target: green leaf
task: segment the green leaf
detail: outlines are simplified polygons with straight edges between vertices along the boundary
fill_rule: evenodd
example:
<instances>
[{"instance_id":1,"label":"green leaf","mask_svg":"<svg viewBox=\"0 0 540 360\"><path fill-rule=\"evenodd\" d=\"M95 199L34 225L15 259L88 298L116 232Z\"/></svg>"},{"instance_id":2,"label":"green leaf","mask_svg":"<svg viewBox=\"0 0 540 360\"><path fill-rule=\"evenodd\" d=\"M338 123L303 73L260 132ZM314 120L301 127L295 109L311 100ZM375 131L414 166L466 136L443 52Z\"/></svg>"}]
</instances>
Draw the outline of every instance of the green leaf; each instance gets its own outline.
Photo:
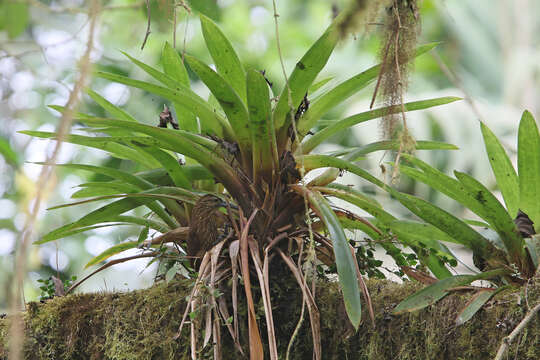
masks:
<instances>
[{"instance_id":1,"label":"green leaf","mask_svg":"<svg viewBox=\"0 0 540 360\"><path fill-rule=\"evenodd\" d=\"M157 168L160 164L154 158L120 143L115 139L108 137L73 135L67 135L62 141L95 148L108 152L113 156L122 159L126 159L145 166L149 168ZM35 137L51 139L57 140L57 134L52 132L32 131L20 131L20 133Z\"/></svg>"},{"instance_id":2,"label":"green leaf","mask_svg":"<svg viewBox=\"0 0 540 360\"><path fill-rule=\"evenodd\" d=\"M419 168L420 170L400 164L400 172L416 180L423 182L438 191L457 201L487 221L490 215L479 201L475 197L467 192L464 184L434 168L416 157L406 154L402 154L402 158Z\"/></svg>"},{"instance_id":3,"label":"green leaf","mask_svg":"<svg viewBox=\"0 0 540 360\"><path fill-rule=\"evenodd\" d=\"M465 186L465 190L470 196L475 198L482 206L486 214L484 218L493 228L499 235L506 248L507 252L512 263L518 265L519 269L524 272L530 274L535 272L528 260L524 247L524 243L512 219L494 195L479 182L467 174L456 171L454 173L461 183Z\"/></svg>"},{"instance_id":4,"label":"green leaf","mask_svg":"<svg viewBox=\"0 0 540 360\"><path fill-rule=\"evenodd\" d=\"M319 73L326 64L338 40L338 37L335 30L335 21L325 32L310 48L302 58L296 65L288 80L288 88L286 85L279 97L279 100L274 109L273 118L275 128L279 135L278 143L283 142L283 138L287 135L287 131L291 121L290 113L292 105L293 112L297 109L307 91ZM292 102L292 104L289 104L289 88Z\"/></svg>"},{"instance_id":5,"label":"green leaf","mask_svg":"<svg viewBox=\"0 0 540 360\"><path fill-rule=\"evenodd\" d=\"M72 229L74 230L67 230L61 234L63 235L58 237L59 238L63 238L78 234L84 232L92 230L97 229L108 227L125 226L129 226L133 224L127 223L108 222L110 223L106 223L102 224L83 227L77 228ZM43 242L39 241L35 241L34 245L39 245Z\"/></svg>"},{"instance_id":6,"label":"green leaf","mask_svg":"<svg viewBox=\"0 0 540 360\"><path fill-rule=\"evenodd\" d=\"M63 167L69 169L89 171L93 173L104 175L114 179L117 179L122 181L136 186L141 189L148 189L153 187L152 183L136 175L131 174L127 172L113 168L102 166L98 166L82 164L67 163L65 164L54 164L54 166ZM35 164L45 165L47 163L41 162L36 162Z\"/></svg>"},{"instance_id":7,"label":"green leaf","mask_svg":"<svg viewBox=\"0 0 540 360\"><path fill-rule=\"evenodd\" d=\"M433 247L438 249L441 248L439 241L442 241L460 244L460 242L441 230L431 224L419 222L400 220L396 220L388 224L393 230L402 233L406 233L413 234L419 237L426 246Z\"/></svg>"},{"instance_id":8,"label":"green leaf","mask_svg":"<svg viewBox=\"0 0 540 360\"><path fill-rule=\"evenodd\" d=\"M72 224L68 224L57 229L48 234L41 240L35 243L37 244L54 240L68 236L71 232L84 227L104 222L117 221L124 221L130 223L141 225L148 225L152 227L159 222L138 222L136 217L130 216L122 216L121 214L142 205L146 206L167 225L170 230L178 227L178 223L164 210L162 206L150 198L126 198L106 205L84 216L80 219ZM56 237L52 239L48 237L50 233ZM124 200L134 200L130 202L121 202ZM156 230L161 231L158 227ZM164 226L158 225L162 228ZM81 232L77 230L76 233Z\"/></svg>"},{"instance_id":9,"label":"green leaf","mask_svg":"<svg viewBox=\"0 0 540 360\"><path fill-rule=\"evenodd\" d=\"M191 183L184 173L182 167L177 159L167 152L155 146L148 146L135 142L133 143L138 146L138 148L145 152L149 154L158 161L161 165L168 173L175 185L182 188L191 189Z\"/></svg>"},{"instance_id":10,"label":"green leaf","mask_svg":"<svg viewBox=\"0 0 540 360\"><path fill-rule=\"evenodd\" d=\"M119 216L114 216L109 219L109 221L117 221L126 223L139 225L151 228L162 233L164 233L170 230L167 225L161 222L150 219L145 217L141 217L122 215L117 215Z\"/></svg>"},{"instance_id":11,"label":"green leaf","mask_svg":"<svg viewBox=\"0 0 540 360\"><path fill-rule=\"evenodd\" d=\"M0 3L0 29L7 30L8 36L12 40L24 32L28 25L30 20L28 5L25 1L19 0L8 0Z\"/></svg>"},{"instance_id":12,"label":"green leaf","mask_svg":"<svg viewBox=\"0 0 540 360\"><path fill-rule=\"evenodd\" d=\"M520 195L520 209L528 215L534 223L536 231L540 233L540 134L534 118L530 112L525 111L522 116L519 127L518 136L518 167Z\"/></svg>"},{"instance_id":13,"label":"green leaf","mask_svg":"<svg viewBox=\"0 0 540 360\"><path fill-rule=\"evenodd\" d=\"M356 189L350 185L346 185L338 183L332 183L320 189L334 189L342 191L363 201L379 208L382 209L381 204L374 198L365 194L365 193L361 191Z\"/></svg>"},{"instance_id":14,"label":"green leaf","mask_svg":"<svg viewBox=\"0 0 540 360\"><path fill-rule=\"evenodd\" d=\"M189 88L190 86L190 82L188 74L183 62L177 51L166 41L162 53L162 60L164 72L169 76L178 82ZM193 133L198 133L198 123L195 115L185 107L177 102L173 101L176 112L177 120L180 128Z\"/></svg>"},{"instance_id":15,"label":"green leaf","mask_svg":"<svg viewBox=\"0 0 540 360\"><path fill-rule=\"evenodd\" d=\"M208 49L216 66L217 71L230 86L234 89L241 99L246 99L246 75L243 66L230 42L216 24L206 16L200 15L201 26L204 38Z\"/></svg>"},{"instance_id":16,"label":"green leaf","mask_svg":"<svg viewBox=\"0 0 540 360\"><path fill-rule=\"evenodd\" d=\"M333 246L339 280L343 294L346 311L349 318L353 326L357 329L360 323L361 317L361 305L355 261L351 253L349 244L337 217L323 196L319 192L307 190L307 195L310 202L314 209L325 224L330 234Z\"/></svg>"},{"instance_id":17,"label":"green leaf","mask_svg":"<svg viewBox=\"0 0 540 360\"><path fill-rule=\"evenodd\" d=\"M475 280L475 275L457 275L455 276L443 279L415 293L403 301L394 308L393 313L397 314L419 310L436 302L448 294L448 290L454 287L468 284Z\"/></svg>"},{"instance_id":18,"label":"green leaf","mask_svg":"<svg viewBox=\"0 0 540 360\"><path fill-rule=\"evenodd\" d=\"M371 215L384 222L389 222L395 220L395 217L383 210L381 206L377 202L358 191L359 190L352 189L344 185L336 184L331 184L327 186L315 186L311 188L314 190L319 191L324 193L346 201L353 205L357 206Z\"/></svg>"},{"instance_id":19,"label":"green leaf","mask_svg":"<svg viewBox=\"0 0 540 360\"><path fill-rule=\"evenodd\" d=\"M234 138L238 143L243 154L247 156L246 150L251 152L250 135L247 110L245 104L233 88L217 73L205 64L193 57L186 55L185 58L191 68L207 86L219 102L226 115L229 122L234 132Z\"/></svg>"},{"instance_id":20,"label":"green leaf","mask_svg":"<svg viewBox=\"0 0 540 360\"><path fill-rule=\"evenodd\" d=\"M210 171L227 189L233 196L238 196L237 198L245 199L244 195L244 188L239 179L236 172L228 163L218 156L215 152L211 152L198 144L194 143L189 137L188 133L177 130L161 128L127 121L117 120L113 125L149 135L163 143L162 147L169 147L175 151L183 154L196 160ZM99 126L109 123L105 120L99 119L86 119L82 121Z\"/></svg>"},{"instance_id":21,"label":"green leaf","mask_svg":"<svg viewBox=\"0 0 540 360\"><path fill-rule=\"evenodd\" d=\"M94 225L77 228L64 232L61 237L66 237L87 231L105 227L123 226L130 225L140 225L149 227L162 233L164 233L170 230L168 226L163 223L149 219L139 217L122 215L114 216L109 218L107 223L103 223L98 225ZM34 243L39 245L39 242Z\"/></svg>"},{"instance_id":22,"label":"green leaf","mask_svg":"<svg viewBox=\"0 0 540 360\"><path fill-rule=\"evenodd\" d=\"M21 161L21 159L19 155L11 146L9 142L6 138L2 137L0 137L0 155L4 157L5 161L10 164L16 166L20 165Z\"/></svg>"},{"instance_id":23,"label":"green leaf","mask_svg":"<svg viewBox=\"0 0 540 360\"><path fill-rule=\"evenodd\" d=\"M249 115L249 128L251 132L251 137L253 164L253 177L257 184L259 171L268 174L271 172L273 155L272 150L276 140L271 117L271 107L268 86L262 74L252 69L247 72L247 99Z\"/></svg>"},{"instance_id":24,"label":"green leaf","mask_svg":"<svg viewBox=\"0 0 540 360\"><path fill-rule=\"evenodd\" d=\"M112 81L120 83L147 91L165 98L182 105L200 118L201 126L203 133L214 134L220 137L224 137L230 141L235 138L229 124L224 118L214 112L207 102L184 85L177 83L174 90L168 88L142 81L131 79L127 77L119 75L101 72L97 72L96 76Z\"/></svg>"},{"instance_id":25,"label":"green leaf","mask_svg":"<svg viewBox=\"0 0 540 360\"><path fill-rule=\"evenodd\" d=\"M413 197L409 195L400 193L387 185L360 167L342 159L324 155L305 155L298 158L298 161L302 161L307 171L323 167L331 167L349 171L365 179L383 189L387 191L418 216L428 222L445 232L456 240L472 249L480 255L486 258L499 256L493 246L483 237L471 228L465 223L454 216L435 206L418 198Z\"/></svg>"},{"instance_id":26,"label":"green leaf","mask_svg":"<svg viewBox=\"0 0 540 360\"><path fill-rule=\"evenodd\" d=\"M47 105L47 107L57 111L62 114L63 113L66 111L66 107L65 106L57 105ZM73 116L75 117L80 116L91 116L89 115L78 112L75 112Z\"/></svg>"},{"instance_id":27,"label":"green leaf","mask_svg":"<svg viewBox=\"0 0 540 360\"><path fill-rule=\"evenodd\" d=\"M394 105L363 112L338 121L331 125L319 131L302 143L302 150L304 154L311 152L314 148L335 134L357 124L384 116L390 114L399 113L403 110L400 105ZM404 104L405 111L413 111L425 109L432 107L451 103L461 99L457 97L440 97L440 98L411 102Z\"/></svg>"},{"instance_id":28,"label":"green leaf","mask_svg":"<svg viewBox=\"0 0 540 360\"><path fill-rule=\"evenodd\" d=\"M540 234L536 234L532 236L532 237L524 239L529 253L532 261L537 270L540 265Z\"/></svg>"},{"instance_id":29,"label":"green leaf","mask_svg":"<svg viewBox=\"0 0 540 360\"><path fill-rule=\"evenodd\" d=\"M146 190L153 188L153 184L140 177L128 173L123 171L107 167L78 164L53 164L56 166L60 166L73 169L84 170L108 176L115 179L121 180L138 187L141 189ZM176 223L164 210L158 203L154 204L145 200L144 205L146 205L170 226L176 227ZM178 205L170 201L166 202L171 211L178 211L179 209ZM97 221L90 224L77 225L80 226L92 225L101 221ZM127 121L125 122L133 124L132 122ZM134 207L137 207L144 204L140 204ZM39 164L44 165L44 163L38 163L35 164ZM134 200L132 199L123 199L126 200ZM129 203L133 205L133 202ZM136 202L140 200L135 200Z\"/></svg>"},{"instance_id":30,"label":"green leaf","mask_svg":"<svg viewBox=\"0 0 540 360\"><path fill-rule=\"evenodd\" d=\"M331 154L334 156L338 156L346 154L349 161L355 161L361 157L373 152L378 151L383 151L391 150L398 151L400 146L400 140L385 140L371 143L361 147L352 149L351 151L344 152L336 154ZM459 148L454 145L442 142L434 141L427 141L417 140L415 144L415 150L456 150Z\"/></svg>"},{"instance_id":31,"label":"green leaf","mask_svg":"<svg viewBox=\"0 0 540 360\"><path fill-rule=\"evenodd\" d=\"M495 253L489 253L488 248L493 246L486 239L468 225L453 215L422 199L406 194L393 192L392 195L396 196L399 201L412 212L420 218L438 228L446 233L457 241L471 249L477 254L487 259L496 255Z\"/></svg>"},{"instance_id":32,"label":"green leaf","mask_svg":"<svg viewBox=\"0 0 540 360\"><path fill-rule=\"evenodd\" d=\"M482 289L476 292L471 298L460 312L456 320L456 324L457 326L461 325L472 318L483 306L486 302L490 300L494 295L502 290L508 288L503 286L495 290L489 289Z\"/></svg>"},{"instance_id":33,"label":"green leaf","mask_svg":"<svg viewBox=\"0 0 540 360\"><path fill-rule=\"evenodd\" d=\"M137 241L130 241L115 245L107 249L92 259L85 265L85 269L91 266L99 263L106 260L112 256L127 250L135 248L139 245Z\"/></svg>"},{"instance_id":34,"label":"green leaf","mask_svg":"<svg viewBox=\"0 0 540 360\"><path fill-rule=\"evenodd\" d=\"M340 84L320 97L310 105L310 107L299 121L297 127L299 133L302 138L311 128L315 126L318 120L330 110L369 84L378 77L380 65L376 65L363 72L356 75ZM434 48L439 43L428 43L417 48L415 57L423 54Z\"/></svg>"},{"instance_id":35,"label":"green leaf","mask_svg":"<svg viewBox=\"0 0 540 360\"><path fill-rule=\"evenodd\" d=\"M419 310L436 302L448 294L448 291L452 288L468 284L476 280L488 279L508 273L508 270L502 269L498 269L475 275L458 275L440 280L408 297L394 308L393 313L398 314Z\"/></svg>"},{"instance_id":36,"label":"green leaf","mask_svg":"<svg viewBox=\"0 0 540 360\"><path fill-rule=\"evenodd\" d=\"M220 19L221 14L221 10L219 6L217 1L208 1L192 0L188 0L191 9L196 11L216 21Z\"/></svg>"},{"instance_id":37,"label":"green leaf","mask_svg":"<svg viewBox=\"0 0 540 360\"><path fill-rule=\"evenodd\" d=\"M362 209L375 217L376 225L382 232L375 231L375 229L367 225L356 220L339 217L340 222L344 228L351 228L360 229L374 239L379 241L380 245L385 249L387 253L393 257L397 264L403 264L405 261L401 253L392 242L387 240L392 236L386 231L387 224L395 221L395 217L382 209L381 205L374 200L359 191L344 185L333 183L326 186L315 186L310 188L312 189L343 200Z\"/></svg>"},{"instance_id":38,"label":"green leaf","mask_svg":"<svg viewBox=\"0 0 540 360\"><path fill-rule=\"evenodd\" d=\"M448 251L446 247L442 246L436 238L425 235L427 229L434 233L437 231L441 234L443 234L442 238L448 238L448 235L433 227L428 228L429 224L425 224L397 221L393 221L387 225L392 229L392 233L397 236L397 239L402 243L412 248L422 263L439 279L443 279L452 276L442 259L446 262L451 260L456 261L453 255ZM423 233L414 231L415 227L425 231Z\"/></svg>"},{"instance_id":39,"label":"green leaf","mask_svg":"<svg viewBox=\"0 0 540 360\"><path fill-rule=\"evenodd\" d=\"M60 208L84 204L96 201L118 198L149 198L166 202L166 200L170 200L190 203L194 204L199 195L178 187L160 187L136 193L130 193L107 195L95 197L71 203L69 203L53 206L46 210L52 210Z\"/></svg>"},{"instance_id":40,"label":"green leaf","mask_svg":"<svg viewBox=\"0 0 540 360\"><path fill-rule=\"evenodd\" d=\"M313 94L314 93L325 85L329 82L335 78L332 76L330 77L328 77L314 83L309 87L308 92L309 94Z\"/></svg>"},{"instance_id":41,"label":"green leaf","mask_svg":"<svg viewBox=\"0 0 540 360\"><path fill-rule=\"evenodd\" d=\"M189 78L182 61L174 49L167 47L167 42L163 51L167 53L163 60L164 61L164 73L132 57L126 53L121 52L135 64L157 80L169 88L179 90L179 85L188 89L190 88ZM198 133L198 125L193 110L175 99L170 99L174 104L176 111L180 128L190 131L194 133ZM167 72L172 73L171 77Z\"/></svg>"},{"instance_id":42,"label":"green leaf","mask_svg":"<svg viewBox=\"0 0 540 360\"><path fill-rule=\"evenodd\" d=\"M78 186L83 188L77 191L70 196L75 199L80 198L97 196L110 195L124 193L138 192L138 187L134 186L130 184L115 182L92 182L88 183L82 184Z\"/></svg>"},{"instance_id":43,"label":"green leaf","mask_svg":"<svg viewBox=\"0 0 540 360\"><path fill-rule=\"evenodd\" d=\"M158 168L160 169L155 169L141 172L134 174L140 177L155 185L165 186L169 186L173 185L172 179L170 177L164 169ZM209 180L213 178L211 173L207 169L200 165L183 165L182 167L185 174L191 181L200 180Z\"/></svg>"},{"instance_id":44,"label":"green leaf","mask_svg":"<svg viewBox=\"0 0 540 360\"><path fill-rule=\"evenodd\" d=\"M175 263L166 273L165 278L165 282L167 283L171 281L174 277L178 271L180 265L177 263Z\"/></svg>"},{"instance_id":45,"label":"green leaf","mask_svg":"<svg viewBox=\"0 0 540 360\"><path fill-rule=\"evenodd\" d=\"M172 147L169 143L165 143L152 136L131 136L111 136L105 137L91 136L89 141L92 141L92 139L109 141L124 144L132 145L135 143L146 146L152 146L170 150L177 153L177 149ZM188 132L183 130L163 129L164 130L202 146L213 153L219 144L216 141L204 136ZM134 127L121 127L115 128L110 123L111 127L107 128L107 133L115 133L117 129L120 133L130 133L137 132ZM103 124L111 119L97 118L87 118L79 119L81 122L86 123L91 126L97 123ZM116 122L120 120L115 120ZM135 150L140 150L136 148Z\"/></svg>"},{"instance_id":46,"label":"green leaf","mask_svg":"<svg viewBox=\"0 0 540 360\"><path fill-rule=\"evenodd\" d=\"M513 216L517 215L519 204L519 181L515 170L511 162L504 149L497 138L489 128L483 123L481 123L481 129L487 154L494 174L497 181L498 186L501 191L503 197L509 214Z\"/></svg>"},{"instance_id":47,"label":"green leaf","mask_svg":"<svg viewBox=\"0 0 540 360\"><path fill-rule=\"evenodd\" d=\"M130 198L125 198L111 203L89 213L72 223L63 226L54 230L43 236L41 240L35 242L34 244L41 244L59 239L65 236L66 233L75 229L97 224L103 222L108 222L113 217L143 205L147 205L154 201L153 199L146 199L142 198L138 199Z\"/></svg>"},{"instance_id":48,"label":"green leaf","mask_svg":"<svg viewBox=\"0 0 540 360\"><path fill-rule=\"evenodd\" d=\"M343 229L352 230L360 230L374 240L378 241L384 237L375 230L375 229L364 222L348 217L348 215L343 213L337 213L338 218Z\"/></svg>"},{"instance_id":49,"label":"green leaf","mask_svg":"<svg viewBox=\"0 0 540 360\"><path fill-rule=\"evenodd\" d=\"M146 226L141 231L138 237L137 243L137 247L138 247L147 239L149 232L149 228L150 227Z\"/></svg>"},{"instance_id":50,"label":"green leaf","mask_svg":"<svg viewBox=\"0 0 540 360\"><path fill-rule=\"evenodd\" d=\"M91 98L99 105L113 116L123 120L132 121L138 121L128 113L119 107L111 103L99 94L88 88L86 91Z\"/></svg>"},{"instance_id":51,"label":"green leaf","mask_svg":"<svg viewBox=\"0 0 540 360\"><path fill-rule=\"evenodd\" d=\"M197 160L202 164L208 164L218 159L214 156L209 151L200 145L193 142L194 139L185 131L161 128L144 124L136 123L120 120L115 121L113 125L105 119L95 119L81 119L81 121L90 125L104 125L108 124L112 126L119 127L148 135L152 137L154 146L160 144L160 147L169 149L193 158ZM143 143L144 139L136 139ZM152 144L147 142L146 145Z\"/></svg>"},{"instance_id":52,"label":"green leaf","mask_svg":"<svg viewBox=\"0 0 540 360\"><path fill-rule=\"evenodd\" d=\"M310 154L311 155L297 156L297 162L303 164L307 172L319 168L330 167L338 169L350 171L351 172L386 190L391 191L389 187L380 180L362 168L348 161L331 156Z\"/></svg>"},{"instance_id":53,"label":"green leaf","mask_svg":"<svg viewBox=\"0 0 540 360\"><path fill-rule=\"evenodd\" d=\"M167 87L171 89L177 89L180 83L170 76L136 59L125 52L121 51L122 54L129 58L128 59L155 79L157 80ZM181 84L183 85L187 87L186 84Z\"/></svg>"},{"instance_id":54,"label":"green leaf","mask_svg":"<svg viewBox=\"0 0 540 360\"><path fill-rule=\"evenodd\" d=\"M170 42L165 42L162 52L162 56L161 58L165 74L176 81L188 87L190 84L189 76L182 59L178 53L169 43Z\"/></svg>"}]
</instances>

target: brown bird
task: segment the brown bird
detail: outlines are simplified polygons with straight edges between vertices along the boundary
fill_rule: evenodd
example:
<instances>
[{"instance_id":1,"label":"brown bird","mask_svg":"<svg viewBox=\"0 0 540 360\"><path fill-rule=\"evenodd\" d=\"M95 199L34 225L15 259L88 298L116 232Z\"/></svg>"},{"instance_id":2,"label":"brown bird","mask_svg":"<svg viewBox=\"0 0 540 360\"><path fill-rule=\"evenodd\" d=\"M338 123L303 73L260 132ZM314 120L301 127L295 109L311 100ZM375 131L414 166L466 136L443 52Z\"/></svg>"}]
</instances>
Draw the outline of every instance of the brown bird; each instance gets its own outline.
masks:
<instances>
[{"instance_id":1,"label":"brown bird","mask_svg":"<svg viewBox=\"0 0 540 360\"><path fill-rule=\"evenodd\" d=\"M189 236L187 243L187 255L193 258L192 264L195 268L196 264L195 258L199 259L198 264L205 253L221 240L225 234L224 228L228 222L226 215L219 211L219 207L226 207L228 204L221 199L213 195L205 195L199 199L193 208L191 214Z\"/></svg>"}]
</instances>

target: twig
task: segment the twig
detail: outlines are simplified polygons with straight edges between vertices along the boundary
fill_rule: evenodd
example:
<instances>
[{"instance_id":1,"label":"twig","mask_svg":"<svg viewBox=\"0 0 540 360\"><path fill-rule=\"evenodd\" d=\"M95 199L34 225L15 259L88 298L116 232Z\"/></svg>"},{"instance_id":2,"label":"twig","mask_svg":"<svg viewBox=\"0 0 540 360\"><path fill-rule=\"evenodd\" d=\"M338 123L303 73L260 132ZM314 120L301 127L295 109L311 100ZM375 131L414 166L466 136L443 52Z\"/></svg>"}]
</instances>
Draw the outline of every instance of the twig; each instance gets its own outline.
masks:
<instances>
[{"instance_id":1,"label":"twig","mask_svg":"<svg viewBox=\"0 0 540 360\"><path fill-rule=\"evenodd\" d=\"M189 21L189 12L186 16L186 24L184 30L183 46L182 53L182 61L184 64L185 58L186 48L188 31ZM200 134L200 130L199 128L199 132Z\"/></svg>"},{"instance_id":2,"label":"twig","mask_svg":"<svg viewBox=\"0 0 540 360\"><path fill-rule=\"evenodd\" d=\"M294 330L289 341L286 352L286 360L290 360L290 353L295 339L296 339L303 322L304 318L305 308L306 303L305 298L303 298L302 303L302 305L300 317Z\"/></svg>"},{"instance_id":3,"label":"twig","mask_svg":"<svg viewBox=\"0 0 540 360\"><path fill-rule=\"evenodd\" d=\"M82 283L97 273L111 266L121 263L136 259L148 257L155 257L159 254L156 252L150 252L146 253L135 255L123 258L112 260L105 264L100 267L85 277L73 284L65 293L66 295L74 290Z\"/></svg>"},{"instance_id":4,"label":"twig","mask_svg":"<svg viewBox=\"0 0 540 360\"><path fill-rule=\"evenodd\" d=\"M495 357L494 360L501 360L506 352L510 344L517 336L521 332L540 310L540 302L534 308L527 313L527 314L511 333L503 339L501 344Z\"/></svg>"},{"instance_id":5,"label":"twig","mask_svg":"<svg viewBox=\"0 0 540 360\"><path fill-rule=\"evenodd\" d=\"M89 19L87 19L77 31L71 36L55 43L44 46L37 45L31 42L24 41L20 41L4 42L0 43L0 47L5 54L1 55L0 59L11 57L19 59L27 55L32 54L37 52L41 52L43 56L45 63L49 64L45 51L49 49L69 43L69 42L77 40L77 37L81 32L88 24ZM11 44L29 43L38 47L35 49L29 49L21 52L17 54L12 54L7 51L4 45L8 45Z\"/></svg>"},{"instance_id":6,"label":"twig","mask_svg":"<svg viewBox=\"0 0 540 360\"><path fill-rule=\"evenodd\" d=\"M80 73L78 81L75 83L61 117L57 132L56 144L51 156L47 159L46 163L41 172L36 185L37 189L36 194L32 208L28 216L23 229L21 241L15 264L15 277L14 286L10 298L10 311L13 316L13 320L11 324L10 335L11 342L10 347L10 359L15 360L21 359L22 355L22 346L24 339L24 330L21 317L18 308L21 301L20 297L23 286L24 276L26 272L26 261L28 246L34 231L34 226L43 200L47 191L49 182L54 171L54 167L50 165L55 163L61 148L63 140L69 132L72 122L75 109L79 103L81 90L86 84L87 78L91 71L90 55L93 47L95 28L100 4L98 0L93 0L89 11L90 23L86 50L80 61Z\"/></svg>"},{"instance_id":7,"label":"twig","mask_svg":"<svg viewBox=\"0 0 540 360\"><path fill-rule=\"evenodd\" d=\"M175 50L176 46L176 35L177 17L177 13L176 4L174 4L173 7L173 26L172 30L173 38L173 47Z\"/></svg>"},{"instance_id":8,"label":"twig","mask_svg":"<svg viewBox=\"0 0 540 360\"><path fill-rule=\"evenodd\" d=\"M53 13L67 13L76 14L85 13L89 13L86 9L79 7L62 7L56 6L52 7L42 3L37 0L26 0L31 5L41 9L41 10L46 11ZM135 3L129 4L115 5L111 5L105 6L100 8L100 11L115 10L122 10L135 9L143 5L143 0Z\"/></svg>"},{"instance_id":9,"label":"twig","mask_svg":"<svg viewBox=\"0 0 540 360\"><path fill-rule=\"evenodd\" d=\"M473 113L477 118L477 120L485 124L486 122L484 117L479 110L474 101L470 93L467 91L458 75L454 72L445 64L443 60L435 49L431 50L431 54L437 63L441 70L452 84L461 91L467 104L469 105ZM506 148L515 153L518 151L515 148L509 144L499 139L504 146Z\"/></svg>"},{"instance_id":10,"label":"twig","mask_svg":"<svg viewBox=\"0 0 540 360\"><path fill-rule=\"evenodd\" d=\"M403 125L403 131L398 152L396 158L394 168L392 174L392 183L397 179L399 171L399 165L401 156L406 138L408 131L406 119L404 102L403 95L403 84L401 76L400 66L399 59L399 42L400 30L402 27L400 16L398 9L397 1L395 0L394 1L393 11L398 23L398 27L396 31L395 38L394 53L395 59L396 73L398 78L398 82L400 99L401 110Z\"/></svg>"},{"instance_id":11,"label":"twig","mask_svg":"<svg viewBox=\"0 0 540 360\"><path fill-rule=\"evenodd\" d=\"M379 73L374 91L370 105L369 109L372 109L375 102L382 78L383 77L386 64L387 56L388 56L389 48L392 42L392 37L389 37L387 42L382 61L380 65Z\"/></svg>"},{"instance_id":12,"label":"twig","mask_svg":"<svg viewBox=\"0 0 540 360\"><path fill-rule=\"evenodd\" d=\"M314 299L310 290L307 286L305 286L306 283L302 275L301 270L296 267L292 259L281 250L282 249L277 248L278 253L289 268L293 274L302 291L304 301L308 307L313 340L313 355L314 360L320 360L322 357L320 325L320 314Z\"/></svg>"},{"instance_id":13,"label":"twig","mask_svg":"<svg viewBox=\"0 0 540 360\"><path fill-rule=\"evenodd\" d=\"M147 27L146 32L141 48L141 50L143 50L147 41L148 38L151 32L150 28L151 24L151 12L150 7L149 0L144 0L146 1L147 13Z\"/></svg>"},{"instance_id":14,"label":"twig","mask_svg":"<svg viewBox=\"0 0 540 360\"><path fill-rule=\"evenodd\" d=\"M186 4L184 0L179 0L178 2L174 3L173 8L173 48L176 48L176 37L177 17L177 7L181 7L185 9L186 11L186 22L188 17L191 12L191 8ZM184 38L184 50L185 48L185 36Z\"/></svg>"},{"instance_id":15,"label":"twig","mask_svg":"<svg viewBox=\"0 0 540 360\"><path fill-rule=\"evenodd\" d=\"M470 94L464 87L461 81L458 77L444 62L441 58L435 49L430 52L437 63L442 72L445 74L449 81L463 93L465 100L469 105L471 109L480 122L485 122L482 115L476 106Z\"/></svg>"}]
</instances>

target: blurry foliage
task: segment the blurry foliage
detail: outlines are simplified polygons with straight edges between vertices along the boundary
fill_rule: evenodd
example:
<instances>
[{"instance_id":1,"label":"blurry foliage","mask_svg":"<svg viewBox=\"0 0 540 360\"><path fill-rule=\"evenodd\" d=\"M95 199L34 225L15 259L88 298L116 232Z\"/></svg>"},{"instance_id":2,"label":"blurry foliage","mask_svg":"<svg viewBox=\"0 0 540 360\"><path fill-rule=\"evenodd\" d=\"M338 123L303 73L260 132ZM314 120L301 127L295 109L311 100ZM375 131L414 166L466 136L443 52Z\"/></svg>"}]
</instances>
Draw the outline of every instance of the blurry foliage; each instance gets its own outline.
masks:
<instances>
[{"instance_id":1,"label":"blurry foliage","mask_svg":"<svg viewBox=\"0 0 540 360\"><path fill-rule=\"evenodd\" d=\"M25 30L29 23L29 10L28 3L22 0L2 0L0 3L0 31L3 30L7 32L9 38L12 39L17 37Z\"/></svg>"}]
</instances>

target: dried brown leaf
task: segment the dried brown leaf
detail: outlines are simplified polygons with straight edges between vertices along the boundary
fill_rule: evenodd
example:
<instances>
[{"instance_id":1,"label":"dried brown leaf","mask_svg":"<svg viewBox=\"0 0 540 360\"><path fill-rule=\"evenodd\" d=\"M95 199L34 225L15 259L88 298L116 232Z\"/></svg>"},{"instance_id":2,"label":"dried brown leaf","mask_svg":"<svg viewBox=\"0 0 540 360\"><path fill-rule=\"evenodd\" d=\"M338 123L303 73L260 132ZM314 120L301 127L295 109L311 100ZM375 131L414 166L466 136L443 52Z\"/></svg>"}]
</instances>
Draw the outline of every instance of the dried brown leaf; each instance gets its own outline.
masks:
<instances>
[{"instance_id":1,"label":"dried brown leaf","mask_svg":"<svg viewBox=\"0 0 540 360\"><path fill-rule=\"evenodd\" d=\"M268 273L265 275L259 254L259 250L256 241L250 241L249 244L250 251L255 267L261 289L267 327L267 331L269 346L270 359L277 360L278 356L272 310L270 292L268 280ZM265 260L268 258L265 255Z\"/></svg>"},{"instance_id":2,"label":"dried brown leaf","mask_svg":"<svg viewBox=\"0 0 540 360\"><path fill-rule=\"evenodd\" d=\"M291 258L283 253L281 249L277 248L278 252L293 274L302 291L304 300L307 304L310 318L310 324L312 329L314 358L316 360L320 360L322 355L321 346L320 319L320 315L317 307L310 290L304 280L301 272Z\"/></svg>"},{"instance_id":3,"label":"dried brown leaf","mask_svg":"<svg viewBox=\"0 0 540 360\"><path fill-rule=\"evenodd\" d=\"M264 357L262 342L256 320L255 309L251 287L249 269L249 255L248 251L249 246L248 243L249 239L248 235L249 231L249 227L255 216L258 210L255 210L252 214L247 222L244 222L240 239L240 256L242 265L241 269L244 282L244 286L248 307L248 326L249 336L250 358L252 360L262 360Z\"/></svg>"}]
</instances>

